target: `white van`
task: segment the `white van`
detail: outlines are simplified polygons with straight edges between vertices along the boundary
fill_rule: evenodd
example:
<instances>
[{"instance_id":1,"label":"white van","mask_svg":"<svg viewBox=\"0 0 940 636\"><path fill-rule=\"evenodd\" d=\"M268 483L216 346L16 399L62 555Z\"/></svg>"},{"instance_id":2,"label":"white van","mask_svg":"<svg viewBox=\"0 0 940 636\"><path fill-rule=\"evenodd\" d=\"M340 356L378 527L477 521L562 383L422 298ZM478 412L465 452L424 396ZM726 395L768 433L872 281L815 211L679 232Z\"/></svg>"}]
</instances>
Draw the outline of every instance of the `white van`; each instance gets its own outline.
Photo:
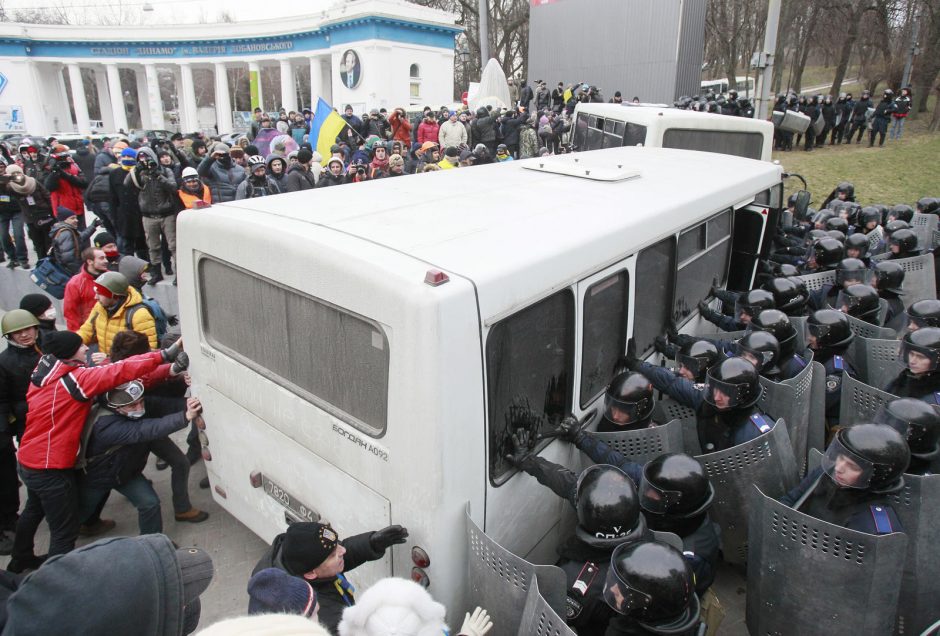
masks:
<instances>
[{"instance_id":1,"label":"white van","mask_svg":"<svg viewBox=\"0 0 940 636\"><path fill-rule=\"evenodd\" d=\"M702 95L711 92L716 94L726 95L729 91L729 83L726 77L721 79L707 80L702 80L700 84L700 91ZM740 97L749 96L753 96L755 83L754 78L747 76L736 76L735 80L736 84L734 88Z\"/></svg>"},{"instance_id":2,"label":"white van","mask_svg":"<svg viewBox=\"0 0 940 636\"><path fill-rule=\"evenodd\" d=\"M327 519L345 536L397 523L410 529L408 544L392 548L384 559L353 570L351 578L360 587L392 574L422 581L458 622L466 596L465 509L493 540L534 563L553 563L566 502L505 462L510 435L518 426L548 432L569 412L581 417L597 416L611 371L632 336L646 352L669 321L688 322L713 283L747 290L782 203L781 167L768 162L670 149L629 147L448 171L240 201L182 213L178 224L179 301L184 341L192 359L193 389L205 405L204 451L216 501L268 542L295 520ZM576 468L582 461L570 444L545 440L536 449L544 458Z\"/></svg>"},{"instance_id":3,"label":"white van","mask_svg":"<svg viewBox=\"0 0 940 636\"><path fill-rule=\"evenodd\" d=\"M571 138L573 149L577 151L636 145L704 151L770 161L773 147L773 125L766 121L672 108L603 103L579 103L574 110Z\"/></svg>"}]
</instances>

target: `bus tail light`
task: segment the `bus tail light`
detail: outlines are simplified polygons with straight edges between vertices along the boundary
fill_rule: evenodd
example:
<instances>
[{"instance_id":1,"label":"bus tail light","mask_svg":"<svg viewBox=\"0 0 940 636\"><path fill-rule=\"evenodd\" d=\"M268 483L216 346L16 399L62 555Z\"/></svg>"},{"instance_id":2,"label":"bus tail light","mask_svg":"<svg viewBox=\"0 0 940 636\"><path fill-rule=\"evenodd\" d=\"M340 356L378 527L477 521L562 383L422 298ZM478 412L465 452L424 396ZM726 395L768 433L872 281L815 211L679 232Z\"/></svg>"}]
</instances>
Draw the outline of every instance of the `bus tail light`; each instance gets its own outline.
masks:
<instances>
[{"instance_id":1,"label":"bus tail light","mask_svg":"<svg viewBox=\"0 0 940 636\"><path fill-rule=\"evenodd\" d=\"M430 585L430 581L428 575L421 568L413 567L411 573L411 580L425 588L428 588Z\"/></svg>"},{"instance_id":2,"label":"bus tail light","mask_svg":"<svg viewBox=\"0 0 940 636\"><path fill-rule=\"evenodd\" d=\"M429 556L425 550L417 546L414 546L411 551L411 555L414 565L420 568L427 568L430 564L430 560Z\"/></svg>"}]
</instances>

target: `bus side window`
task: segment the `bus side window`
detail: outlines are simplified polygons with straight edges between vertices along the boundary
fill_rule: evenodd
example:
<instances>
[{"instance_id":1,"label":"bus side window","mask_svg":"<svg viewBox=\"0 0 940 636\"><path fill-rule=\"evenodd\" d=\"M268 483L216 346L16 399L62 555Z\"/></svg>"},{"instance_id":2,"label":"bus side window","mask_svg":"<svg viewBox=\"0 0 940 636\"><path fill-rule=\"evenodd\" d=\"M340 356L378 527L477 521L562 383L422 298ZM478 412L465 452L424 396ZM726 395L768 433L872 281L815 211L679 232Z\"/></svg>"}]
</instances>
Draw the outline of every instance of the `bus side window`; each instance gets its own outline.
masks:
<instances>
[{"instance_id":1,"label":"bus side window","mask_svg":"<svg viewBox=\"0 0 940 636\"><path fill-rule=\"evenodd\" d=\"M584 150L592 150L601 149L603 145L603 135L604 119L591 115L589 121Z\"/></svg>"},{"instance_id":2,"label":"bus side window","mask_svg":"<svg viewBox=\"0 0 940 636\"><path fill-rule=\"evenodd\" d=\"M583 410L596 396L605 389L612 375L613 367L623 354L625 346L629 296L628 291L628 272L620 271L591 285L584 295L583 310L582 363L580 385L580 405Z\"/></svg>"},{"instance_id":3,"label":"bus side window","mask_svg":"<svg viewBox=\"0 0 940 636\"><path fill-rule=\"evenodd\" d=\"M731 251L731 226L732 212L729 208L701 224L682 232L679 239L679 262L676 279L675 303L673 321L678 324L692 313L700 301L708 297L711 286L722 286L727 280L728 265Z\"/></svg>"},{"instance_id":4,"label":"bus side window","mask_svg":"<svg viewBox=\"0 0 940 636\"><path fill-rule=\"evenodd\" d=\"M623 137L622 146L635 146L639 144L645 144L647 131L647 127L646 126L629 122L625 122L625 127L623 133Z\"/></svg>"},{"instance_id":5,"label":"bus side window","mask_svg":"<svg viewBox=\"0 0 940 636\"><path fill-rule=\"evenodd\" d=\"M638 353L648 352L652 347L654 338L662 333L672 317L673 277L676 270L676 240L672 235L639 252L636 264L635 283L643 294L636 294L633 335Z\"/></svg>"},{"instance_id":6,"label":"bus side window","mask_svg":"<svg viewBox=\"0 0 940 636\"><path fill-rule=\"evenodd\" d=\"M486 354L489 407L489 456L490 476L494 484L501 482L511 468L503 457L511 450L511 436L519 429L526 429L533 434L553 429L572 408L574 345L575 340L574 295L570 289L565 289L498 322L491 329L487 337Z\"/></svg>"},{"instance_id":7,"label":"bus side window","mask_svg":"<svg viewBox=\"0 0 940 636\"><path fill-rule=\"evenodd\" d=\"M588 118L589 116L583 113L579 113L575 125L572 137L572 144L576 150L586 150L585 144L587 138Z\"/></svg>"}]
</instances>

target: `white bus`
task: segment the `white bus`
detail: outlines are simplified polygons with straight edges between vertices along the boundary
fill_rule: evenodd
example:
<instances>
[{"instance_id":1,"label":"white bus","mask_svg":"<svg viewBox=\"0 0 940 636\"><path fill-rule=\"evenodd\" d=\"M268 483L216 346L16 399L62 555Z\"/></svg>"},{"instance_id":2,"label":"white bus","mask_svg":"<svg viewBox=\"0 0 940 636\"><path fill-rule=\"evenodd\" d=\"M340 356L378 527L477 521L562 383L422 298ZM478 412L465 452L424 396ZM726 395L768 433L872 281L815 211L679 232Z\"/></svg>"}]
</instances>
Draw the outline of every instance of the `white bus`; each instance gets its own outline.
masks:
<instances>
[{"instance_id":1,"label":"white bus","mask_svg":"<svg viewBox=\"0 0 940 636\"><path fill-rule=\"evenodd\" d=\"M696 306L716 283L747 290L782 203L781 168L769 162L667 149L630 147L500 164L232 202L182 214L179 219L179 301L184 340L192 360L193 390L205 407L204 451L216 501L268 542L295 520L327 519L345 536L399 522L410 530L409 542L350 574L360 587L388 574L421 579L457 622L466 597L465 509L469 501L472 520L499 544L534 563L554 563L565 502L505 461L510 435L518 426L549 431L569 412L586 419L602 409L604 388L629 336L646 352L668 322L697 320ZM569 443L542 441L537 448L542 457L577 469L582 459Z\"/></svg>"},{"instance_id":2,"label":"white bus","mask_svg":"<svg viewBox=\"0 0 940 636\"><path fill-rule=\"evenodd\" d=\"M700 84L700 92L704 95L710 91L716 94L726 95L729 91L729 83L726 77L721 79L707 80L702 80ZM739 97L750 96L754 94L754 89L755 83L754 78L747 76L736 76L735 80L737 85L733 88L738 92Z\"/></svg>"},{"instance_id":3,"label":"white bus","mask_svg":"<svg viewBox=\"0 0 940 636\"><path fill-rule=\"evenodd\" d=\"M579 103L574 110L571 142L574 150L578 151L637 145L704 151L770 161L773 147L773 125L766 121L672 108L603 103Z\"/></svg>"}]
</instances>

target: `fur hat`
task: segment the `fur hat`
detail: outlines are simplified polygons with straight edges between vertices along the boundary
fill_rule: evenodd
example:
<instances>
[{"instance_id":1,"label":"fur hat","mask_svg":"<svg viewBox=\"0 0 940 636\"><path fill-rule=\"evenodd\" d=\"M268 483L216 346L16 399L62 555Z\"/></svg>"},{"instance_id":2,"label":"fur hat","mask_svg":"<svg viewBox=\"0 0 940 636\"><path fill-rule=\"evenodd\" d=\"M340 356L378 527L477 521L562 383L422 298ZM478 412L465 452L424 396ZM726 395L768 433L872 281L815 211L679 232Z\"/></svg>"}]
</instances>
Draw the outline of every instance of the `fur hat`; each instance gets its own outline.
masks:
<instances>
[{"instance_id":1,"label":"fur hat","mask_svg":"<svg viewBox=\"0 0 940 636\"><path fill-rule=\"evenodd\" d=\"M236 617L220 621L197 633L197 636L330 636L328 631L316 622L304 617L284 614L261 614L263 615Z\"/></svg>"},{"instance_id":2,"label":"fur hat","mask_svg":"<svg viewBox=\"0 0 940 636\"><path fill-rule=\"evenodd\" d=\"M397 154L392 154L389 158L388 163L389 167L404 167L404 161L402 157Z\"/></svg>"},{"instance_id":3,"label":"fur hat","mask_svg":"<svg viewBox=\"0 0 940 636\"><path fill-rule=\"evenodd\" d=\"M386 578L377 582L360 596L356 604L345 609L338 630L340 636L439 636L447 630L445 619L446 610L443 605L435 601L423 587L409 580L400 578Z\"/></svg>"}]
</instances>

